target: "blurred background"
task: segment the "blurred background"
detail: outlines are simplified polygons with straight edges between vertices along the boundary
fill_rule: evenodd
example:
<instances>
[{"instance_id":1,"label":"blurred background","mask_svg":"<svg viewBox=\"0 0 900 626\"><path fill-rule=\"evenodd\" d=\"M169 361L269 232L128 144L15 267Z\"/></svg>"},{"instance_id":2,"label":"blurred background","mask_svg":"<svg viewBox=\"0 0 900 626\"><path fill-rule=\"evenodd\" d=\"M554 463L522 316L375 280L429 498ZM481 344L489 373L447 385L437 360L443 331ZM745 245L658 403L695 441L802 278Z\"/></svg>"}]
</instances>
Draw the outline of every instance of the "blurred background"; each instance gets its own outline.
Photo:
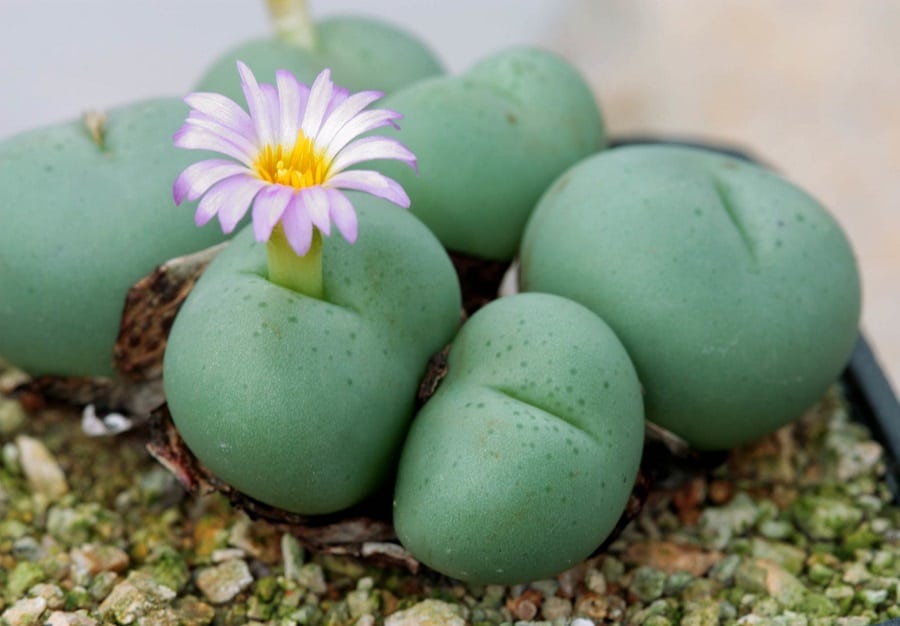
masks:
<instances>
[{"instance_id":1,"label":"blurred background","mask_svg":"<svg viewBox=\"0 0 900 626\"><path fill-rule=\"evenodd\" d=\"M377 16L404 26L428 41L452 71L461 71L483 55L513 44L537 44L563 54L580 69L594 88L613 137L640 134L715 140L747 149L819 198L846 228L859 259L864 283L864 328L896 388L900 390L900 294L896 291L900 258L900 0L680 0L457 0L443 3L408 0L310 0L313 15L354 12ZM217 55L243 40L271 33L263 0L0 0L0 138L32 127L77 117L84 110L110 107L149 97L184 93Z\"/></svg>"}]
</instances>

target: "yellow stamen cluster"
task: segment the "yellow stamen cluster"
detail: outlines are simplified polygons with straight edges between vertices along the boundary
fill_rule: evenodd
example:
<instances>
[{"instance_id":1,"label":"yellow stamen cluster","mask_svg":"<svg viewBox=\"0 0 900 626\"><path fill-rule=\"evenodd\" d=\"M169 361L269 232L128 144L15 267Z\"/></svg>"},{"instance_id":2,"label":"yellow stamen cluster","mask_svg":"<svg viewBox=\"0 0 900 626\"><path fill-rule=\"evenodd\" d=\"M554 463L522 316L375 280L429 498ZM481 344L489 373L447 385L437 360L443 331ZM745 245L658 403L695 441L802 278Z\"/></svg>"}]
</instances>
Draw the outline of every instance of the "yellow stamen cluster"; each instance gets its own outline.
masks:
<instances>
[{"instance_id":1,"label":"yellow stamen cluster","mask_svg":"<svg viewBox=\"0 0 900 626\"><path fill-rule=\"evenodd\" d=\"M320 185L326 180L330 163L326 159L322 151L316 151L314 143L300 131L294 144L289 150L281 144L275 146L266 145L254 164L254 169L261 178L270 183L280 184L293 187L297 189Z\"/></svg>"}]
</instances>

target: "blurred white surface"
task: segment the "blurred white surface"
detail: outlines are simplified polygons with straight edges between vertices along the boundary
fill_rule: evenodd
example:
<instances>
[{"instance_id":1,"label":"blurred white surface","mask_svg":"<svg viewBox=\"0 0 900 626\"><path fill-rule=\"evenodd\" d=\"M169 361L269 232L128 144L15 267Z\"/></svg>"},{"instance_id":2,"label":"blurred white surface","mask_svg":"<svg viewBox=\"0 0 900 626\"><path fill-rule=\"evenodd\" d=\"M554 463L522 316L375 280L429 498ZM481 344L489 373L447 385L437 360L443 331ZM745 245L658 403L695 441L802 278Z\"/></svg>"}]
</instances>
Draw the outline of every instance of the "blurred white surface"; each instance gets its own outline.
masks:
<instances>
[{"instance_id":1,"label":"blurred white surface","mask_svg":"<svg viewBox=\"0 0 900 626\"><path fill-rule=\"evenodd\" d=\"M729 141L752 150L823 201L847 230L859 257L865 289L864 327L898 388L900 384L900 296L897 292L900 245L900 79L896 64L900 56L900 0L799 0L787 4L778 0L684 0L675 4L649 0L460 0L454 2L311 0L314 15L353 12L370 14L403 25L430 43L451 70L460 71L487 53L518 43L542 45L565 55L580 68L595 89L613 135L647 132ZM153 96L184 93L217 55L245 39L269 34L263 0L0 0L0 138L33 127L75 117L88 108L105 108Z\"/></svg>"},{"instance_id":2,"label":"blurred white surface","mask_svg":"<svg viewBox=\"0 0 900 626\"><path fill-rule=\"evenodd\" d=\"M269 35L270 31L264 0L0 0L0 138L24 129L76 117L85 109L110 107L149 97L185 93L219 54L245 40ZM311 1L314 16L351 13L369 14L406 27L431 44L450 70L460 71L482 56L511 45L540 42L546 29L573 0L554 2L531 0L439 3L396 0L374 3L361 0Z\"/></svg>"}]
</instances>

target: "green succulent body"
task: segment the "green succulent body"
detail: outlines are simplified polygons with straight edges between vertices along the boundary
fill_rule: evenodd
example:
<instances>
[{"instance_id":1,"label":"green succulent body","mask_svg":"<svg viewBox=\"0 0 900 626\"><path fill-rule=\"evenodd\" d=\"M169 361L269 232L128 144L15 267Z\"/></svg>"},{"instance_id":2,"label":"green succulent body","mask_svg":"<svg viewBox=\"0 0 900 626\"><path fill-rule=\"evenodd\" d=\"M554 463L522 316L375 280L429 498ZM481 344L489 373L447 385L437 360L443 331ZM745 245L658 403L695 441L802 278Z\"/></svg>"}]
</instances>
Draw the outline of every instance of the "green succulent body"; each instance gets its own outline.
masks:
<instances>
[{"instance_id":1,"label":"green succulent body","mask_svg":"<svg viewBox=\"0 0 900 626\"><path fill-rule=\"evenodd\" d=\"M273 37L251 41L239 46L222 56L197 83L197 90L221 93L238 102L243 102L243 96L236 72L236 61L240 60L249 66L260 82L274 83L275 71L281 69L290 70L302 83L311 84L321 69L330 68L335 83L353 91L374 89L390 93L410 83L442 73L441 64L425 44L401 29L374 19L348 16L331 18L316 24L316 39L312 48L305 48Z\"/></svg>"},{"instance_id":2,"label":"green succulent body","mask_svg":"<svg viewBox=\"0 0 900 626\"><path fill-rule=\"evenodd\" d=\"M412 199L411 211L426 223L448 249L488 259L507 260L516 253L524 226L542 192L563 171L578 160L606 146L604 123L591 91L571 65L555 55L536 49L516 48L489 57L460 76L436 78L415 83L385 99L382 106L403 112L404 119L397 137L417 155L419 170L417 174L387 161L378 168L401 183Z\"/></svg>"},{"instance_id":3,"label":"green succulent body","mask_svg":"<svg viewBox=\"0 0 900 626\"><path fill-rule=\"evenodd\" d=\"M472 582L510 584L550 577L586 558L614 528L628 500L639 464L643 440L643 409L639 383L628 355L609 327L584 306L547 294L525 294L498 300L477 312L460 331L450 352L447 377L416 418L403 449L395 492L394 522L400 540L420 561L449 576Z\"/></svg>"},{"instance_id":4,"label":"green succulent body","mask_svg":"<svg viewBox=\"0 0 900 626\"><path fill-rule=\"evenodd\" d=\"M255 499L286 510L308 514L329 513L351 506L371 494L393 467L412 412L417 389L430 357L448 342L458 326L460 296L455 271L442 247L419 221L385 201L350 193L359 213L360 239L352 246L336 235L325 239L323 253L325 300L307 297L267 281L265 246L255 243L248 228L211 264L181 309L171 332L164 363L165 393L177 428L192 451L214 474Z\"/></svg>"},{"instance_id":5,"label":"green succulent body","mask_svg":"<svg viewBox=\"0 0 900 626\"><path fill-rule=\"evenodd\" d=\"M608 322L625 345L646 388L647 418L672 431L699 449L724 449L757 438L798 417L820 397L844 367L856 338L860 311L860 283L851 247L838 225L812 197L769 171L736 159L701 150L660 146L619 148L581 162L559 178L542 199L526 229L521 254L521 283L524 290L556 293L585 304Z\"/></svg>"},{"instance_id":6,"label":"green succulent body","mask_svg":"<svg viewBox=\"0 0 900 626\"><path fill-rule=\"evenodd\" d=\"M191 211L173 205L170 186L181 170L199 157L173 147L171 138L187 114L187 107L175 98L150 101L109 110L99 146L81 120L25 132L0 143L0 218L4 224L0 229L0 356L35 375L103 376L112 374L111 354L128 288L163 261L219 243L224 237L214 224L200 230L193 225Z\"/></svg>"}]
</instances>

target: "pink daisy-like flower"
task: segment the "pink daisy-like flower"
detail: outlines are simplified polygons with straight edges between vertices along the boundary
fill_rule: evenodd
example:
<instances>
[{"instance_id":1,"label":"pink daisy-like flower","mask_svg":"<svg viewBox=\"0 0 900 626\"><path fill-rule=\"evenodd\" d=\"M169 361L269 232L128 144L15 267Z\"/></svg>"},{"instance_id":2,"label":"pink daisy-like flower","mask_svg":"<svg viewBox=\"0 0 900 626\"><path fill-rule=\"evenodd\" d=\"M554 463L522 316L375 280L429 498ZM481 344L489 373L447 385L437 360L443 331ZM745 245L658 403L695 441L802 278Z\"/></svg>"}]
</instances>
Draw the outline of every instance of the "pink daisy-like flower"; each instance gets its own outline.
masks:
<instances>
[{"instance_id":1,"label":"pink daisy-like flower","mask_svg":"<svg viewBox=\"0 0 900 626\"><path fill-rule=\"evenodd\" d=\"M351 202L341 190L359 190L386 199L406 209L411 200L397 182L373 170L346 168L373 159L397 159L416 169L416 157L397 140L380 136L357 138L360 134L389 125L395 126L401 114L386 109L365 109L384 94L372 90L354 94L333 84L328 68L321 72L310 87L299 82L289 71L277 71L275 84L258 84L249 67L238 61L238 70L250 114L224 95L212 93L192 93L184 99L192 109L183 127L173 136L176 147L219 152L231 159L209 159L190 165L176 179L173 189L175 204L200 199L194 220L201 227L217 215L223 231L230 234L252 205L252 220L256 241L267 241L280 221L293 252L303 257L310 249L314 228L329 236L332 222L349 243L357 238L357 217Z\"/></svg>"}]
</instances>

